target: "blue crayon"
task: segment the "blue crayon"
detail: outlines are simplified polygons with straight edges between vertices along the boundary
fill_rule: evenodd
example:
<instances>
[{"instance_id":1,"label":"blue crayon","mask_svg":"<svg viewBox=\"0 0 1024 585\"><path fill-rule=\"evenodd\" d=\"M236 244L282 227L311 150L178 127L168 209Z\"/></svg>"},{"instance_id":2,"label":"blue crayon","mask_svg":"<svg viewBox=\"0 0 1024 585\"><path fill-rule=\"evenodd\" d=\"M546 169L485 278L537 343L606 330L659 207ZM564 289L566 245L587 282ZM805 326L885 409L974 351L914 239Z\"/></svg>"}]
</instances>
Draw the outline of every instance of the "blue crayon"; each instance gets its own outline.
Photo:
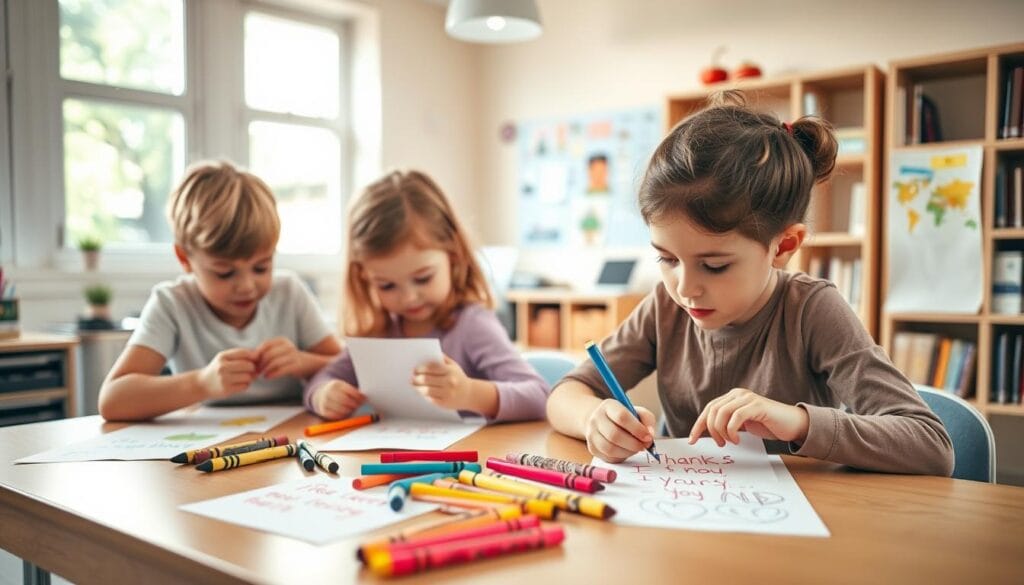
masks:
<instances>
[{"instance_id":1,"label":"blue crayon","mask_svg":"<svg viewBox=\"0 0 1024 585\"><path fill-rule=\"evenodd\" d=\"M617 380L596 344L592 341L588 341L585 345L585 349L594 363L601 376L611 392L614 398L624 406L640 421L640 416ZM658 461L660 462L660 457L657 453L653 439L651 445L646 448L647 452Z\"/></svg>"},{"instance_id":2,"label":"blue crayon","mask_svg":"<svg viewBox=\"0 0 1024 585\"><path fill-rule=\"evenodd\" d=\"M401 510L410 490L410 486L414 483L424 483L431 484L434 480L446 478L457 477L457 473L432 473L394 481L389 485L388 492L388 499L390 507L396 512Z\"/></svg>"},{"instance_id":3,"label":"blue crayon","mask_svg":"<svg viewBox=\"0 0 1024 585\"><path fill-rule=\"evenodd\" d=\"M479 472L482 467L478 464L457 461L455 462L428 462L406 463L374 464L362 464L361 469L361 475L392 474L416 474L439 473L457 473L463 470Z\"/></svg>"}]
</instances>

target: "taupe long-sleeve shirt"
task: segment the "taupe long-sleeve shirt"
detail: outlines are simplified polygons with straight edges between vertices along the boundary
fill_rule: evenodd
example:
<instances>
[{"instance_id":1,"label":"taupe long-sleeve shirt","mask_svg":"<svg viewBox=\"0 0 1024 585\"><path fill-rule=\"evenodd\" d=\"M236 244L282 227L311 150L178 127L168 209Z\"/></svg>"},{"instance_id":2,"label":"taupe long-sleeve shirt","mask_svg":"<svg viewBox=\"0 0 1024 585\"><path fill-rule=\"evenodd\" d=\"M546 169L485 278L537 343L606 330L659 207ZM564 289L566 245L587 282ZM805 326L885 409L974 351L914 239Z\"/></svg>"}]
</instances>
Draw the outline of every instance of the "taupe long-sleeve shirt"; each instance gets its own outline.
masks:
<instances>
[{"instance_id":1,"label":"taupe long-sleeve shirt","mask_svg":"<svg viewBox=\"0 0 1024 585\"><path fill-rule=\"evenodd\" d=\"M793 453L864 469L889 472L950 475L954 466L951 441L942 423L923 402L907 378L895 368L882 349L871 339L848 304L830 282L780 270L776 287L768 303L749 322L712 331L701 330L671 298L661 283L649 294L613 335L601 342L601 350L624 388L631 388L656 369L660 401L672 436L686 436L706 404L738 386L780 402L802 406L809 415L808 436L802 445L790 445ZM603 398L612 397L596 369L588 359L566 376L587 385ZM844 404L851 412L839 409Z\"/></svg>"}]
</instances>

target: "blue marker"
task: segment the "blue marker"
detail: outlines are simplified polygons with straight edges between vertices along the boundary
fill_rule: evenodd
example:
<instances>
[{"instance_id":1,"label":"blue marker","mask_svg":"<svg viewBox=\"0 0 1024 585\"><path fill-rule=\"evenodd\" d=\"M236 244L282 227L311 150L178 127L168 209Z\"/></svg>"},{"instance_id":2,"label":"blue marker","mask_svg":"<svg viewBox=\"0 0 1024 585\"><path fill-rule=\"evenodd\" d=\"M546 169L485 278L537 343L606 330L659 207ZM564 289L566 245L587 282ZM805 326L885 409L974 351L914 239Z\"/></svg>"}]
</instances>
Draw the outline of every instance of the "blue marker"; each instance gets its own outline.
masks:
<instances>
[{"instance_id":1,"label":"blue marker","mask_svg":"<svg viewBox=\"0 0 1024 585\"><path fill-rule=\"evenodd\" d=\"M626 394L621 387L599 349L593 341L588 341L585 345L586 350L606 384L609 388L614 398L624 406L640 421L640 416ZM660 463L660 457L656 451L654 442L652 440L652 444L646 448L647 452Z\"/></svg>"}]
</instances>

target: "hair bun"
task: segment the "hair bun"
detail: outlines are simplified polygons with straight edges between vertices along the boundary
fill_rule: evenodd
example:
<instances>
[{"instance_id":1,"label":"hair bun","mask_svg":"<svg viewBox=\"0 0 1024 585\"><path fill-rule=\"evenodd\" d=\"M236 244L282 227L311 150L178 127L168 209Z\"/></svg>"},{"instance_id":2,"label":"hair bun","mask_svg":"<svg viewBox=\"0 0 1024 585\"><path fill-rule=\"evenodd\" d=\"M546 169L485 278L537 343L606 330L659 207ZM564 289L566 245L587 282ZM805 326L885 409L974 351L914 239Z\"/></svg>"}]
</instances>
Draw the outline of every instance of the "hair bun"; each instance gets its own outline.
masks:
<instances>
[{"instance_id":1,"label":"hair bun","mask_svg":"<svg viewBox=\"0 0 1024 585\"><path fill-rule=\"evenodd\" d=\"M804 116L792 123L792 134L806 154L811 162L816 184L829 178L834 169L838 148L838 144L835 137L833 127L828 121L816 116Z\"/></svg>"}]
</instances>

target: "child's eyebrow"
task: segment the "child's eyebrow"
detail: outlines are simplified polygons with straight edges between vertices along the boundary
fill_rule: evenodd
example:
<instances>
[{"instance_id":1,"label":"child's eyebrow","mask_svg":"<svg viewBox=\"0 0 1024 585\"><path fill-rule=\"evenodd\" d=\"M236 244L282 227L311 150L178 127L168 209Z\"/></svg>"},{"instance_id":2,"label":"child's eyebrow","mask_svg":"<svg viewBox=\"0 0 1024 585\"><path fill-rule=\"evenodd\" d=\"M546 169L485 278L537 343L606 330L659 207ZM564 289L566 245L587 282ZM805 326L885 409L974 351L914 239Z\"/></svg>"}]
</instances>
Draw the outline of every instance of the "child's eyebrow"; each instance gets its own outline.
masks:
<instances>
[{"instance_id":1,"label":"child's eyebrow","mask_svg":"<svg viewBox=\"0 0 1024 585\"><path fill-rule=\"evenodd\" d=\"M697 258L721 258L733 256L732 252L720 251L709 251L694 255ZM665 254L674 255L673 253L663 248L652 242L651 245L657 250Z\"/></svg>"}]
</instances>

